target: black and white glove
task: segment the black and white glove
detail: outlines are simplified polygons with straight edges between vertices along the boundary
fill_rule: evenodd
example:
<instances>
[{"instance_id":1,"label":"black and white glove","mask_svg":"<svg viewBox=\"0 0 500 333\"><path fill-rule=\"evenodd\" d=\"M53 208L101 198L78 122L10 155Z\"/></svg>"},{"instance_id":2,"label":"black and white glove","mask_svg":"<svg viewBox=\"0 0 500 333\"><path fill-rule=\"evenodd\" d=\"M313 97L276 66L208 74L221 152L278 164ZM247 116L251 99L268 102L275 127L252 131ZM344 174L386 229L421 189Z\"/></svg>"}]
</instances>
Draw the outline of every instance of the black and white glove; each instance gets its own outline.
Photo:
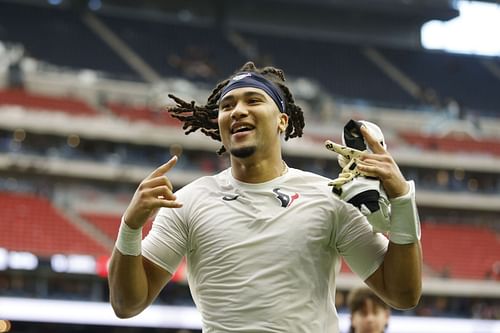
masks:
<instances>
[{"instance_id":1,"label":"black and white glove","mask_svg":"<svg viewBox=\"0 0 500 333\"><path fill-rule=\"evenodd\" d=\"M360 127L364 125L377 140L386 148L384 137L382 132L378 126L368 121L357 121L351 120L345 125L342 137L343 146L329 140L325 142L326 148L337 153L339 165L342 167L342 171L337 178L332 180L328 185L332 186L332 191L339 196L341 200L348 202L357 207L363 215L365 215L370 223L373 227L374 232L380 232L385 233L389 231L390 225L390 203L379 179L363 175L357 168L357 161L364 152L371 152L360 131Z\"/></svg>"}]
</instances>

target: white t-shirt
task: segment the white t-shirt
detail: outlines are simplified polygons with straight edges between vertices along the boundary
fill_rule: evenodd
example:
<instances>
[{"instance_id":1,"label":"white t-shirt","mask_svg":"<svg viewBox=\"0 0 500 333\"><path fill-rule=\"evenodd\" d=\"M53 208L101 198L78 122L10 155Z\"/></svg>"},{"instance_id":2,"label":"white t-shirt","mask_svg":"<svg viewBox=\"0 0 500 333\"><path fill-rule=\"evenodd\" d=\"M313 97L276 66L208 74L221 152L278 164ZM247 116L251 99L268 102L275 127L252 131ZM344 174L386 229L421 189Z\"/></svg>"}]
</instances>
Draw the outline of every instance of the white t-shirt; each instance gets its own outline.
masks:
<instances>
[{"instance_id":1,"label":"white t-shirt","mask_svg":"<svg viewBox=\"0 0 500 333\"><path fill-rule=\"evenodd\" d=\"M189 284L194 301L202 316L203 332L244 332L248 333L277 332L333 333L338 331L337 313L334 306L335 278L340 268L340 256L344 257L350 268L365 280L381 265L389 241L381 234L375 234L364 216L353 206L340 200L333 194L326 178L311 173L290 168L285 174L271 181L258 184L243 183L233 178L230 168L214 176L200 178L176 192L178 201L184 203L182 208L160 210L148 235L142 245L143 256L171 273L175 272L183 256L187 258Z\"/></svg>"}]
</instances>

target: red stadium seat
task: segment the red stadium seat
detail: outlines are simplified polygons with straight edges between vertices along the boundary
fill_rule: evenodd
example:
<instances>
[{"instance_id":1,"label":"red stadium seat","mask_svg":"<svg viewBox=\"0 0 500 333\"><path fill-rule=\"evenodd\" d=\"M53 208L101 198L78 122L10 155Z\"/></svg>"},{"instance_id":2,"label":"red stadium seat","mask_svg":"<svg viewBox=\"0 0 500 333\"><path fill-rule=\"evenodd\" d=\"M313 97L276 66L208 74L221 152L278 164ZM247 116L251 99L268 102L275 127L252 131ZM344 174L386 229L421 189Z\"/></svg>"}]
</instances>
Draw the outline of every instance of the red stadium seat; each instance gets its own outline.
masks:
<instances>
[{"instance_id":1,"label":"red stadium seat","mask_svg":"<svg viewBox=\"0 0 500 333\"><path fill-rule=\"evenodd\" d=\"M115 240L117 235L121 219L120 215L113 214L93 213L80 213L80 216L87 220L99 229L111 239ZM172 277L172 282L180 282L184 283L187 281L186 268L186 263L184 258L177 270ZM147 235L151 229L152 225L152 219L146 223L143 229L143 238ZM106 272L101 274L105 275L103 276L107 275L107 267Z\"/></svg>"},{"instance_id":2,"label":"red stadium seat","mask_svg":"<svg viewBox=\"0 0 500 333\"><path fill-rule=\"evenodd\" d=\"M500 140L496 139L484 139L478 140L468 137L455 137L451 136L441 137L434 135L427 135L422 133L410 132L398 133L408 144L416 146L424 150L440 151L447 152L466 152L481 153L491 155L500 155Z\"/></svg>"},{"instance_id":3,"label":"red stadium seat","mask_svg":"<svg viewBox=\"0 0 500 333\"><path fill-rule=\"evenodd\" d=\"M22 106L31 110L40 110L56 112L63 112L78 116L94 116L98 114L98 112L85 102L76 98L68 97L55 97L36 94L25 91L21 89L9 89L5 90L0 90L0 105L17 105Z\"/></svg>"},{"instance_id":4,"label":"red stadium seat","mask_svg":"<svg viewBox=\"0 0 500 333\"><path fill-rule=\"evenodd\" d=\"M27 251L39 256L49 256L56 253L67 254L84 254L99 255L108 254L109 250L87 235L83 233L73 224L69 221L45 198L35 196L31 194L24 194L0 192L0 201L2 205L0 212L0 247L13 251Z\"/></svg>"},{"instance_id":5,"label":"red stadium seat","mask_svg":"<svg viewBox=\"0 0 500 333\"><path fill-rule=\"evenodd\" d=\"M160 125L180 127L181 123L175 119L171 117L167 111L158 110L154 110L146 106L140 106L140 107L117 103L108 103L107 106L113 114L117 116L128 120L132 122L139 121L143 121Z\"/></svg>"},{"instance_id":6,"label":"red stadium seat","mask_svg":"<svg viewBox=\"0 0 500 333\"><path fill-rule=\"evenodd\" d=\"M500 241L495 232L488 228L470 225L459 224L431 223L422 223L422 242L424 259L424 263L437 272L452 278L484 279L491 270L494 263L499 260L500 246Z\"/></svg>"},{"instance_id":7,"label":"red stadium seat","mask_svg":"<svg viewBox=\"0 0 500 333\"><path fill-rule=\"evenodd\" d=\"M91 213L82 213L79 215L92 224L103 232L107 236L111 239L115 241L117 235L121 219L120 215L113 214ZM145 237L151 228L152 225L152 221L148 221L143 229L143 237Z\"/></svg>"}]
</instances>

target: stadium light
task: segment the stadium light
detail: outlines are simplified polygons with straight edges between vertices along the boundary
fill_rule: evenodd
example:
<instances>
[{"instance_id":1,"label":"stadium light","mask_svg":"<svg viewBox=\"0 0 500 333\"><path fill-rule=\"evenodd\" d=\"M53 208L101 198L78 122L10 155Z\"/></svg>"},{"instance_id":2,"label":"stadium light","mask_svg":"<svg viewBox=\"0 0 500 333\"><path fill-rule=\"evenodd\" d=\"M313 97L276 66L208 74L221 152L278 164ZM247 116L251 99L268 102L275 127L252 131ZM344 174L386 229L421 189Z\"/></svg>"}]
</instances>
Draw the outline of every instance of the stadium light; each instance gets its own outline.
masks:
<instances>
[{"instance_id":1,"label":"stadium light","mask_svg":"<svg viewBox=\"0 0 500 333\"><path fill-rule=\"evenodd\" d=\"M9 250L0 247L0 270L14 269L15 270L34 270L38 268L39 261L37 257L33 254L29 252L7 251Z\"/></svg>"},{"instance_id":2,"label":"stadium light","mask_svg":"<svg viewBox=\"0 0 500 333\"><path fill-rule=\"evenodd\" d=\"M64 273L87 274L96 274L96 262L95 258L89 255L70 255L56 254L51 257L51 267L54 272Z\"/></svg>"}]
</instances>

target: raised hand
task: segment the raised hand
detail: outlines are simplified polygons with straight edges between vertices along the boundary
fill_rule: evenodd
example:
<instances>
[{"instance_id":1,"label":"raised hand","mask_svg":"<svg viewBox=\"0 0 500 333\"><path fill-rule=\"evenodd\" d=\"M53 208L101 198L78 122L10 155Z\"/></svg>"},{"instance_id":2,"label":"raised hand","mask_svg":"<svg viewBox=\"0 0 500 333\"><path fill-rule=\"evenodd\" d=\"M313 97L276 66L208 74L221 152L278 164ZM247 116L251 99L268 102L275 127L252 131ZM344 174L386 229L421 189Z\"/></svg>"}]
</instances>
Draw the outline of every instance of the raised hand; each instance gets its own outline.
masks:
<instances>
[{"instance_id":1,"label":"raised hand","mask_svg":"<svg viewBox=\"0 0 500 333\"><path fill-rule=\"evenodd\" d=\"M384 189L389 199L401 196L408 192L409 188L407 183L399 168L393 158L383 146L380 142L376 140L372 134L367 130L366 126L362 126L360 130L367 144L373 153L364 153L359 159L357 163L358 172L366 176L378 178L381 182Z\"/></svg>"},{"instance_id":2,"label":"raised hand","mask_svg":"<svg viewBox=\"0 0 500 333\"><path fill-rule=\"evenodd\" d=\"M394 160L381 143L370 132L365 125L360 127L360 131L368 147L372 151L362 151L342 145L336 143L329 140L325 141L326 148L339 154L339 163L343 168L338 178L331 181L329 185L333 186L339 193L342 186L351 181L356 177L361 175L379 179L388 197L393 198L406 194L408 190L408 185Z\"/></svg>"},{"instance_id":3,"label":"raised hand","mask_svg":"<svg viewBox=\"0 0 500 333\"><path fill-rule=\"evenodd\" d=\"M140 183L124 215L124 221L129 227L135 229L143 227L147 220L158 211L160 207L177 208L182 207L182 204L176 201L176 197L173 193L173 187L170 181L165 174L173 168L178 160L176 155L167 162L156 169Z\"/></svg>"},{"instance_id":4,"label":"raised hand","mask_svg":"<svg viewBox=\"0 0 500 333\"><path fill-rule=\"evenodd\" d=\"M338 177L329 183L333 187L332 191L338 195L340 199L353 205L359 209L362 214L366 216L374 231L385 233L390 230L390 217L391 205L389 199L401 196L407 193L409 186L392 157L387 151L383 134L378 125L365 121L350 121L345 125L342 140L353 147L341 145L328 140L325 143L326 148L339 154L338 160L342 170ZM351 147L363 149L362 151Z\"/></svg>"}]
</instances>

